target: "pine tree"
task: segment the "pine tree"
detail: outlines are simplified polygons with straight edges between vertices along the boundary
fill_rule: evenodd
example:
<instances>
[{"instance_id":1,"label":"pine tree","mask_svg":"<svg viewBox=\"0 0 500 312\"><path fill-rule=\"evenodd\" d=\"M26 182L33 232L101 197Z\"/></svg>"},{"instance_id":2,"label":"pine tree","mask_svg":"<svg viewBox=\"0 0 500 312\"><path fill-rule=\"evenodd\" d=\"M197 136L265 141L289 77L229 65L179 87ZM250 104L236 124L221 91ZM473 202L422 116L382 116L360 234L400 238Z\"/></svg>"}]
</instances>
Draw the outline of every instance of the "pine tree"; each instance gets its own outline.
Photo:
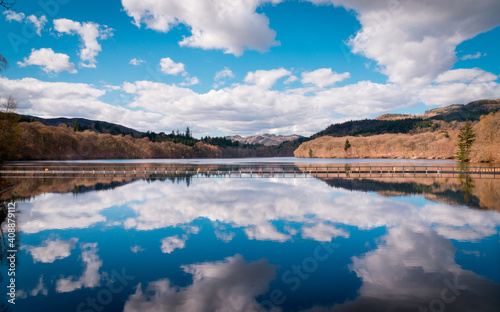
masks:
<instances>
[{"instance_id":1,"label":"pine tree","mask_svg":"<svg viewBox=\"0 0 500 312\"><path fill-rule=\"evenodd\" d=\"M469 156L471 147L475 140L476 135L473 130L471 122L467 120L464 125L461 129L458 135L458 140L457 144L458 150L456 154L457 159L462 162L469 162L470 160Z\"/></svg>"},{"instance_id":2,"label":"pine tree","mask_svg":"<svg viewBox=\"0 0 500 312\"><path fill-rule=\"evenodd\" d=\"M348 139L346 139L344 147L344 151L347 152L347 151L351 146L351 145Z\"/></svg>"}]
</instances>

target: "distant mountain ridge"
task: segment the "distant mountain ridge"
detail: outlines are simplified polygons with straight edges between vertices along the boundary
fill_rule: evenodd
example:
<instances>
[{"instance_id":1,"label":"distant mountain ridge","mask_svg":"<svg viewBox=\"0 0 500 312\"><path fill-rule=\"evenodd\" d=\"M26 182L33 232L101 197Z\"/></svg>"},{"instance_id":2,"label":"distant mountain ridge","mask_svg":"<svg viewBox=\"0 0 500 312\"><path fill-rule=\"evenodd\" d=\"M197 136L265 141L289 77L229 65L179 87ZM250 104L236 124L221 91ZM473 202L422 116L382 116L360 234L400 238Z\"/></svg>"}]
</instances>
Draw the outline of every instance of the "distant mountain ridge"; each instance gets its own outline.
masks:
<instances>
[{"instance_id":1,"label":"distant mountain ridge","mask_svg":"<svg viewBox=\"0 0 500 312\"><path fill-rule=\"evenodd\" d=\"M246 144L259 144L267 146L276 146L288 141L294 141L303 137L299 135L290 135L286 136L270 134L263 134L257 135L252 136L244 137L238 135L232 136L225 136L232 141L237 141Z\"/></svg>"},{"instance_id":2,"label":"distant mountain ridge","mask_svg":"<svg viewBox=\"0 0 500 312\"><path fill-rule=\"evenodd\" d=\"M31 122L40 122L48 126L58 126L61 124L66 124L72 128L75 124L75 120L78 125L81 131L87 130L91 130L100 133L108 133L113 135L122 134L129 134L135 137L142 136L143 132L130 128L117 124L103 121L93 120L82 118L68 118L64 117L50 118L44 118L35 116L27 115L19 115L20 121Z\"/></svg>"}]
</instances>

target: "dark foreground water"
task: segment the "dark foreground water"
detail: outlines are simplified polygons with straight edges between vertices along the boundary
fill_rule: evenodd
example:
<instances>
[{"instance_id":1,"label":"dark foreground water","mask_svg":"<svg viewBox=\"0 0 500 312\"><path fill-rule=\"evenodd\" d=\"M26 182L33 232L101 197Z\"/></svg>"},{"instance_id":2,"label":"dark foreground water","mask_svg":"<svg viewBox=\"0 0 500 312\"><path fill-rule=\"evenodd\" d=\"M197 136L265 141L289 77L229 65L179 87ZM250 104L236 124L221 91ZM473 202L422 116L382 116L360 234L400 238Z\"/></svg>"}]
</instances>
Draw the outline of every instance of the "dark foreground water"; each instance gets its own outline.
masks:
<instances>
[{"instance_id":1,"label":"dark foreground water","mask_svg":"<svg viewBox=\"0 0 500 312\"><path fill-rule=\"evenodd\" d=\"M15 252L10 251L8 216L2 218L3 237L1 252L1 293L0 311L272 311L500 311L500 180L457 178L358 179L354 178L229 178L225 177L199 178L187 176L164 178L109 177L37 178L15 179L16 187L3 194L4 203L16 202L16 223ZM7 301L11 277L15 279L15 306ZM8 276L10 268L14 268L15 276ZM15 253L14 267L9 257Z\"/></svg>"}]
</instances>

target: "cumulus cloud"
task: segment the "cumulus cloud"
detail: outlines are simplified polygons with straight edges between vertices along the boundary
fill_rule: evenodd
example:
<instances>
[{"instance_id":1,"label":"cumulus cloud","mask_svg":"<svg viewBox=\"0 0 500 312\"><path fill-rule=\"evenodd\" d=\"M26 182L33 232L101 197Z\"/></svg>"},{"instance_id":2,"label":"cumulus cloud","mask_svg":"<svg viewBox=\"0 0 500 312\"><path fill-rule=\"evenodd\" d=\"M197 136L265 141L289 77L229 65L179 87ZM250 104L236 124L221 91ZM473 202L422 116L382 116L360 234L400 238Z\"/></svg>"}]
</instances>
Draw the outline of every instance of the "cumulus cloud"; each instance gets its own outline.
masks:
<instances>
[{"instance_id":1,"label":"cumulus cloud","mask_svg":"<svg viewBox=\"0 0 500 312\"><path fill-rule=\"evenodd\" d=\"M120 124L145 131L150 130L154 127L171 129L169 123L165 120L162 121L165 117L161 114L139 111L134 111L117 105L113 105L103 102L99 98L107 93L106 91L87 84L79 83L51 82L46 82L31 78L25 78L17 80L10 80L6 78L0 77L0 98L6 98L10 95L15 94L18 105L18 112L26 114L33 114L48 117L78 117L101 120Z\"/></svg>"},{"instance_id":2,"label":"cumulus cloud","mask_svg":"<svg viewBox=\"0 0 500 312\"><path fill-rule=\"evenodd\" d=\"M348 41L353 53L358 53L376 61L382 73L388 76L390 82L411 85L420 85L428 83L435 79L438 75L450 69L457 60L455 49L459 44L499 25L500 7L497 0L482 0L478 1L462 0L457 1L453 0L438 1L430 0L389 1L383 0L366 1L361 0L308 0L317 4L332 4L356 11L356 16L362 26L361 30Z\"/></svg>"},{"instance_id":3,"label":"cumulus cloud","mask_svg":"<svg viewBox=\"0 0 500 312\"><path fill-rule=\"evenodd\" d=\"M196 77L186 77L185 81L179 84L182 86L189 86L196 85L200 83L198 78Z\"/></svg>"},{"instance_id":4,"label":"cumulus cloud","mask_svg":"<svg viewBox=\"0 0 500 312\"><path fill-rule=\"evenodd\" d=\"M32 49L29 58L24 58L24 62L17 62L18 66L23 67L30 65L37 65L42 67L42 70L49 74L56 74L63 71L67 71L70 73L77 73L76 69L74 68L74 64L69 61L69 56L65 54L60 53L56 53L50 48L43 48L38 50Z\"/></svg>"},{"instance_id":5,"label":"cumulus cloud","mask_svg":"<svg viewBox=\"0 0 500 312\"><path fill-rule=\"evenodd\" d=\"M225 67L224 68L224 69L220 71L219 71L215 74L214 79L216 81L220 80L224 78L229 78L231 79L235 77L233 73L229 68Z\"/></svg>"},{"instance_id":6,"label":"cumulus cloud","mask_svg":"<svg viewBox=\"0 0 500 312\"><path fill-rule=\"evenodd\" d=\"M270 47L279 44L275 40L276 33L269 28L269 19L263 14L256 13L257 8L264 3L277 3L282 1L276 0L267 1L263 0L236 0L232 1L218 0L211 1L199 0L188 0L184 1L172 0L153 0L149 1L133 0L122 0L122 4L128 15L134 19L134 24L139 27L144 23L148 28L163 32L167 32L180 23L189 27L191 35L179 42L180 45L205 49L219 49L234 55L241 55L245 49L265 51Z\"/></svg>"},{"instance_id":7,"label":"cumulus cloud","mask_svg":"<svg viewBox=\"0 0 500 312\"><path fill-rule=\"evenodd\" d=\"M482 83L495 81L500 77L496 75L491 73L490 73L478 68L474 68L470 69L456 69L447 71L441 74L437 77L435 81L439 83L454 82L466 82L468 83L473 82Z\"/></svg>"},{"instance_id":8,"label":"cumulus cloud","mask_svg":"<svg viewBox=\"0 0 500 312\"><path fill-rule=\"evenodd\" d=\"M67 257L71 254L71 250L75 248L75 245L78 240L77 238L72 238L71 240L65 241L57 239L53 241L51 240L47 240L43 242L42 246L31 246L27 245L22 248L28 251L27 252L31 254L34 262L52 263L56 260L62 259Z\"/></svg>"},{"instance_id":9,"label":"cumulus cloud","mask_svg":"<svg viewBox=\"0 0 500 312\"><path fill-rule=\"evenodd\" d=\"M101 25L91 22L87 22L81 23L64 18L62 19L56 19L53 21L55 30L61 33L72 35L78 35L82 44L82 49L80 50L81 66L91 68L95 68L97 63L96 58L102 48L97 39L104 40L113 35L113 29L105 25Z\"/></svg>"},{"instance_id":10,"label":"cumulus cloud","mask_svg":"<svg viewBox=\"0 0 500 312\"><path fill-rule=\"evenodd\" d=\"M298 76L292 75L289 77L283 82L285 85L290 84L298 80L300 78L296 77Z\"/></svg>"},{"instance_id":11,"label":"cumulus cloud","mask_svg":"<svg viewBox=\"0 0 500 312\"><path fill-rule=\"evenodd\" d=\"M188 238L186 234L181 236L175 236L167 237L161 240L161 247L162 253L166 253L168 254L172 253L175 249L183 249Z\"/></svg>"},{"instance_id":12,"label":"cumulus cloud","mask_svg":"<svg viewBox=\"0 0 500 312\"><path fill-rule=\"evenodd\" d=\"M184 81L176 85L149 81L125 82L121 87L123 100L112 105L99 100L106 92L106 87L100 88L85 84L59 83L48 83L29 78L14 80L0 77L0 97L5 98L12 94L17 94L20 112L50 117L64 116L97 119L117 123L140 130L168 131L189 126L199 135L206 135L218 130L227 134L253 134L259 132L310 135L336 122L354 119L365 118L422 103L426 105L439 106L464 103L483 98L497 98L500 91L500 85L495 79L496 75L477 69L453 70L435 78L441 81L418 87L406 86L393 83L378 83L363 81L338 87L334 86L321 88L306 85L287 89L283 91L270 89L278 80L291 75L291 71L283 68L269 70L259 70L247 73L243 83L236 83L221 89L214 89L204 93L195 92L188 87L199 82L198 78L184 75ZM179 66L166 67L172 72L187 72Z\"/></svg>"},{"instance_id":13,"label":"cumulus cloud","mask_svg":"<svg viewBox=\"0 0 500 312\"><path fill-rule=\"evenodd\" d=\"M244 80L246 83L253 84L261 88L265 89L269 89L275 84L277 80L283 77L290 76L291 72L283 68L268 70L258 70L254 72L249 72L246 76Z\"/></svg>"},{"instance_id":14,"label":"cumulus cloud","mask_svg":"<svg viewBox=\"0 0 500 312\"><path fill-rule=\"evenodd\" d=\"M139 58L134 58L130 60L129 64L136 66L140 65L141 64L147 62Z\"/></svg>"},{"instance_id":15,"label":"cumulus cloud","mask_svg":"<svg viewBox=\"0 0 500 312\"><path fill-rule=\"evenodd\" d=\"M6 11L2 13L6 16L6 21L10 22L12 21L16 21L20 23L24 21L28 22L26 23L31 23L35 29L37 34L41 37L41 32L43 29L47 21L46 15L42 15L38 17L34 15L29 15L27 18L24 13L17 13L11 10Z\"/></svg>"},{"instance_id":16,"label":"cumulus cloud","mask_svg":"<svg viewBox=\"0 0 500 312\"><path fill-rule=\"evenodd\" d=\"M333 72L331 68L323 68L308 72L302 72L302 78L301 82L304 84L310 83L315 85L320 88L331 86L338 82L340 82L350 77L350 73L347 72L340 74Z\"/></svg>"},{"instance_id":17,"label":"cumulus cloud","mask_svg":"<svg viewBox=\"0 0 500 312\"><path fill-rule=\"evenodd\" d=\"M260 311L260 306L254 298L267 292L270 283L275 277L276 267L270 264L265 259L247 263L241 255L236 255L217 262L207 262L198 264L184 265L182 269L193 276L193 283L186 287L179 287L172 285L168 278L149 283L146 290L139 284L135 293L130 296L125 304L124 312L145 311L219 311L223 312L242 311Z\"/></svg>"},{"instance_id":18,"label":"cumulus cloud","mask_svg":"<svg viewBox=\"0 0 500 312\"><path fill-rule=\"evenodd\" d=\"M168 58L162 58L160 61L160 70L164 73L171 75L176 75L180 74L184 76L188 74L187 73L185 69L185 65L182 63L175 63L171 58L167 57Z\"/></svg>"},{"instance_id":19,"label":"cumulus cloud","mask_svg":"<svg viewBox=\"0 0 500 312\"><path fill-rule=\"evenodd\" d=\"M33 25L36 29L37 34L40 36L41 36L41 31L44 27L44 26L47 22L47 18L43 15L39 17L34 16L36 15L31 15L27 17L27 19L28 21L33 24Z\"/></svg>"},{"instance_id":20,"label":"cumulus cloud","mask_svg":"<svg viewBox=\"0 0 500 312\"><path fill-rule=\"evenodd\" d=\"M12 21L16 21L20 23L22 22L25 17L25 14L21 12L22 13L16 13L16 12L11 10L8 10L3 12L4 16L5 14L6 21L10 22Z\"/></svg>"}]
</instances>

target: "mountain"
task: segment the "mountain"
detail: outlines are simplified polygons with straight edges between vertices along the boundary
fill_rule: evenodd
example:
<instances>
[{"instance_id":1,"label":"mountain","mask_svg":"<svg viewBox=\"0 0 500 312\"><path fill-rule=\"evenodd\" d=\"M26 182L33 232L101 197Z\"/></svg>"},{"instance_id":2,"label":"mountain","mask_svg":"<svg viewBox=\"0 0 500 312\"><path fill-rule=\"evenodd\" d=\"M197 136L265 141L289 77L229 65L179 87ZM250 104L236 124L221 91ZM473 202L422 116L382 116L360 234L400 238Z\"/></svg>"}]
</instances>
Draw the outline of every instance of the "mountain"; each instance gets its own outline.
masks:
<instances>
[{"instance_id":1,"label":"mountain","mask_svg":"<svg viewBox=\"0 0 500 312\"><path fill-rule=\"evenodd\" d=\"M391 114L381 115L379 119L351 121L332 125L312 136L302 140L301 144L294 152L294 157L337 158L393 158L416 159L451 159L455 157L458 132L466 120L473 121L473 130L476 135L475 142L472 147L470 157L472 162L500 162L500 100L481 100L472 102L466 105L456 105L430 110L420 115ZM351 147L346 150L345 145L347 139Z\"/></svg>"},{"instance_id":2,"label":"mountain","mask_svg":"<svg viewBox=\"0 0 500 312\"><path fill-rule=\"evenodd\" d=\"M98 133L108 133L113 135L122 134L129 134L135 137L139 137L144 133L131 128L116 124L103 121L91 120L83 118L66 118L62 117L54 118L43 118L35 116L25 115L19 115L20 121L23 122L36 122L36 121L48 126L58 126L61 124L65 124L71 127L78 127L79 131L91 130Z\"/></svg>"},{"instance_id":3,"label":"mountain","mask_svg":"<svg viewBox=\"0 0 500 312\"><path fill-rule=\"evenodd\" d=\"M480 100L469 103L465 105L461 104L456 104L429 110L422 114L418 115L404 114L384 114L374 119L370 119L350 121L338 124L333 124L325 129L311 136L311 140L325 135L336 137L351 136L363 136L387 133L419 133L437 129L440 125L440 121L449 122L455 121L460 122L467 120L474 121L478 121L481 116L500 110L500 99L495 100Z\"/></svg>"},{"instance_id":4,"label":"mountain","mask_svg":"<svg viewBox=\"0 0 500 312\"><path fill-rule=\"evenodd\" d=\"M283 136L279 135L277 136L273 134L263 134L261 135L256 135L252 136L244 137L238 135L234 136L227 136L226 138L232 141L236 141L240 142L244 144L259 144L267 146L275 146L279 145L284 142L296 140L303 137L299 135L293 135Z\"/></svg>"}]
</instances>

